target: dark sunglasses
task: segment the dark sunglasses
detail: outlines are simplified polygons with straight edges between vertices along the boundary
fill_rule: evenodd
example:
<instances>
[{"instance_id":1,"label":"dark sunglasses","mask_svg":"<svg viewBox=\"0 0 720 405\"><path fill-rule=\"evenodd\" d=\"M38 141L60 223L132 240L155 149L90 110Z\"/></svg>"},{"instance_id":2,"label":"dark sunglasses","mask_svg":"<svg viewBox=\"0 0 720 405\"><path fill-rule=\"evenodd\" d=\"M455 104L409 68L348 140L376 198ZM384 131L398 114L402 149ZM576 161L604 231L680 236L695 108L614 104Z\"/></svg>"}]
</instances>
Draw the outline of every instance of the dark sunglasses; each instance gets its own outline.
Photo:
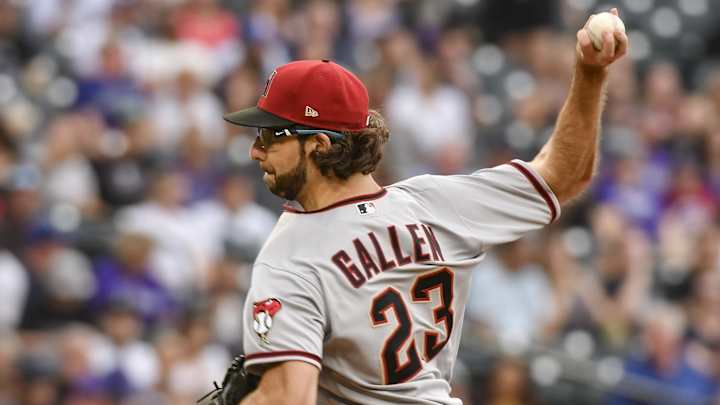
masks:
<instances>
[{"instance_id":1,"label":"dark sunglasses","mask_svg":"<svg viewBox=\"0 0 720 405\"><path fill-rule=\"evenodd\" d=\"M317 134L324 134L330 137L332 142L345 138L343 134L338 132L329 130L300 127L294 126L295 127L281 128L283 129L275 128L257 128L258 136L259 138L266 147L270 145L278 138L292 136L307 136Z\"/></svg>"}]
</instances>

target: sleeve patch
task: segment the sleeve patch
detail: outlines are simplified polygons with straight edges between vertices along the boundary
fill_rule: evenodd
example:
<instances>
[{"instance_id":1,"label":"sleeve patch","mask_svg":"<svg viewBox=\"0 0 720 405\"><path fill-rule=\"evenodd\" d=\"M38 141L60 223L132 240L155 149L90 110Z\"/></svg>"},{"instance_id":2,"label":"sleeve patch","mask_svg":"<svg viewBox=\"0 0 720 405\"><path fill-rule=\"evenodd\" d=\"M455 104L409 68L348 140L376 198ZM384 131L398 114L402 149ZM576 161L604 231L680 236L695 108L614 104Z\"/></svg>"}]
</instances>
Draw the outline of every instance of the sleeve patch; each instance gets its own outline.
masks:
<instances>
[{"instance_id":1,"label":"sleeve patch","mask_svg":"<svg viewBox=\"0 0 720 405\"><path fill-rule=\"evenodd\" d=\"M263 344L269 344L269 339L268 335L273 325L273 316L282 308L282 304L278 298L269 298L254 303L252 312L253 320L253 329Z\"/></svg>"}]
</instances>

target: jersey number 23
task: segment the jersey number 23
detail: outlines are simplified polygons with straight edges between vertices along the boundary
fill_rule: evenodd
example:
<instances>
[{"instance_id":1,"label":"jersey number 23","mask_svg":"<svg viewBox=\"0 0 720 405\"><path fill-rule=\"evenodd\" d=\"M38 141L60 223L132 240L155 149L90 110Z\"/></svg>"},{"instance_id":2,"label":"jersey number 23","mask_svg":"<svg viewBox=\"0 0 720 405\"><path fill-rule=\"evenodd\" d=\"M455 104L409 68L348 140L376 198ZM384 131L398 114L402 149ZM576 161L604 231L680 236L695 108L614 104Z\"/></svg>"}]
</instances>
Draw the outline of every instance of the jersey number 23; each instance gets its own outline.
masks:
<instances>
[{"instance_id":1,"label":"jersey number 23","mask_svg":"<svg viewBox=\"0 0 720 405\"><path fill-rule=\"evenodd\" d=\"M381 354L381 362L383 367L385 384L396 384L405 382L413 378L422 368L422 362L412 335L412 319L402 295L398 290L392 287L388 287L373 298L370 315L373 326L377 327L388 323L387 313L392 309L398 322L397 326L385 342ZM433 318L435 323L441 325L445 331L445 339L441 340L440 334L435 331L425 331L424 336L422 357L425 362L430 361L439 353L449 340L453 328L454 314L452 307L454 274L449 268L443 268L417 277L410 291L412 303L430 303L430 292L435 289L439 289L440 299L440 304L433 309ZM401 363L400 352L409 339L410 343L405 351L406 360Z\"/></svg>"}]
</instances>

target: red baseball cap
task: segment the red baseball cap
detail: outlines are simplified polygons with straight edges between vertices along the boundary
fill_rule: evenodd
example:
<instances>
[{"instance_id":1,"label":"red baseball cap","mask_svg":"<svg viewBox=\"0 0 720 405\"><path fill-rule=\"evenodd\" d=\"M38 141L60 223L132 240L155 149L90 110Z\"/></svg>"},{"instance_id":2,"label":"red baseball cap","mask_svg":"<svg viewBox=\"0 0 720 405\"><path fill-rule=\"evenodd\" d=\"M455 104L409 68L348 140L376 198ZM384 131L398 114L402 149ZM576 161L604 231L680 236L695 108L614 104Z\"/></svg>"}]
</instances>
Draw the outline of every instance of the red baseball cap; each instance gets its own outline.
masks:
<instances>
[{"instance_id":1,"label":"red baseball cap","mask_svg":"<svg viewBox=\"0 0 720 405\"><path fill-rule=\"evenodd\" d=\"M362 82L352 73L341 66L328 60L302 60L289 63L278 67L268 78L263 93L255 106L224 115L226 121L242 126L266 128L281 128L296 125L306 126L312 128L345 131L359 130L367 127L369 102L368 91Z\"/></svg>"}]
</instances>

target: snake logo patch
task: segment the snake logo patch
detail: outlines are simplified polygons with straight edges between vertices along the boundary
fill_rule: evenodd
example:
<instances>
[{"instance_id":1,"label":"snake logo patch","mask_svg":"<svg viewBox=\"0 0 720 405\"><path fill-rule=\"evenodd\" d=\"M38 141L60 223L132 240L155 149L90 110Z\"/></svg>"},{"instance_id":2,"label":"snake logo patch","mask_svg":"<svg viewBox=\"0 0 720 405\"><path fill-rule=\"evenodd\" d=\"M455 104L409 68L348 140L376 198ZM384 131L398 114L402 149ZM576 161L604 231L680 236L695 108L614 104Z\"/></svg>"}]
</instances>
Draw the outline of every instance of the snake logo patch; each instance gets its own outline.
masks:
<instances>
[{"instance_id":1,"label":"snake logo patch","mask_svg":"<svg viewBox=\"0 0 720 405\"><path fill-rule=\"evenodd\" d=\"M268 334L272 328L274 315L282 308L281 302L275 298L269 298L253 304L253 328L256 333L263 343L267 344L269 343Z\"/></svg>"}]
</instances>

